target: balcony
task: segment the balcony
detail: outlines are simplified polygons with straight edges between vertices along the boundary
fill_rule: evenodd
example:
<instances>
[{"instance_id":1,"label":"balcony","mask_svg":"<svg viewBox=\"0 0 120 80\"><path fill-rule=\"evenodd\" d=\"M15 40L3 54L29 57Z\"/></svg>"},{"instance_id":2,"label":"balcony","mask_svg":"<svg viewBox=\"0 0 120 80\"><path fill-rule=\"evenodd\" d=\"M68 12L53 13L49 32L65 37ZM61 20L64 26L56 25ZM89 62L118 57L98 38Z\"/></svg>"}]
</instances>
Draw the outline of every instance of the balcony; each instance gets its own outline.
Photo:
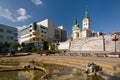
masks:
<instances>
[{"instance_id":1,"label":"balcony","mask_svg":"<svg viewBox=\"0 0 120 80\"><path fill-rule=\"evenodd\" d=\"M36 30L32 30L32 34L34 35L38 35L39 33L40 32Z\"/></svg>"},{"instance_id":2,"label":"balcony","mask_svg":"<svg viewBox=\"0 0 120 80\"><path fill-rule=\"evenodd\" d=\"M41 39L39 38L31 38L30 41L32 43L42 43Z\"/></svg>"},{"instance_id":3,"label":"balcony","mask_svg":"<svg viewBox=\"0 0 120 80\"><path fill-rule=\"evenodd\" d=\"M40 35L32 35L31 38L40 38Z\"/></svg>"}]
</instances>

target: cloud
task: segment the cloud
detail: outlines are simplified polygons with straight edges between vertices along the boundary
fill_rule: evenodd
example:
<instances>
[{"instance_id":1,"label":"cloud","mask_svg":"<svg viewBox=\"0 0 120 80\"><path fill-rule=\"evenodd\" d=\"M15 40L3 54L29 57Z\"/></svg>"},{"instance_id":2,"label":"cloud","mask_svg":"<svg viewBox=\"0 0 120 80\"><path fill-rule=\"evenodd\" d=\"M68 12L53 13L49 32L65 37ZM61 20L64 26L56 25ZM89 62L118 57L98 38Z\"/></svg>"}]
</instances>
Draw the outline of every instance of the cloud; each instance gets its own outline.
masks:
<instances>
[{"instance_id":1,"label":"cloud","mask_svg":"<svg viewBox=\"0 0 120 80\"><path fill-rule=\"evenodd\" d=\"M18 23L20 21L24 21L28 19L28 18L32 16L25 14L27 13L25 9L23 8L18 9L17 11L19 15L17 18Z\"/></svg>"},{"instance_id":2,"label":"cloud","mask_svg":"<svg viewBox=\"0 0 120 80\"><path fill-rule=\"evenodd\" d=\"M5 9L0 6L0 16L4 18L13 22L18 22L27 20L29 17L32 17L26 13L28 12L23 8L19 8L15 14L14 12L14 14L7 9ZM16 16L13 15L18 15Z\"/></svg>"},{"instance_id":3,"label":"cloud","mask_svg":"<svg viewBox=\"0 0 120 80\"><path fill-rule=\"evenodd\" d=\"M15 20L12 16L12 13L7 9L3 9L1 6L0 9L0 16L9 20L13 22L15 22Z\"/></svg>"},{"instance_id":4,"label":"cloud","mask_svg":"<svg viewBox=\"0 0 120 80\"><path fill-rule=\"evenodd\" d=\"M26 15L26 10L23 8L19 8L21 9L17 10L18 14L22 15L22 16Z\"/></svg>"},{"instance_id":5,"label":"cloud","mask_svg":"<svg viewBox=\"0 0 120 80\"><path fill-rule=\"evenodd\" d=\"M42 0L31 0L34 4L39 5L41 5L43 3Z\"/></svg>"},{"instance_id":6,"label":"cloud","mask_svg":"<svg viewBox=\"0 0 120 80\"><path fill-rule=\"evenodd\" d=\"M22 26L19 26L15 27L19 30L17 31L20 31L28 26L24 25Z\"/></svg>"}]
</instances>

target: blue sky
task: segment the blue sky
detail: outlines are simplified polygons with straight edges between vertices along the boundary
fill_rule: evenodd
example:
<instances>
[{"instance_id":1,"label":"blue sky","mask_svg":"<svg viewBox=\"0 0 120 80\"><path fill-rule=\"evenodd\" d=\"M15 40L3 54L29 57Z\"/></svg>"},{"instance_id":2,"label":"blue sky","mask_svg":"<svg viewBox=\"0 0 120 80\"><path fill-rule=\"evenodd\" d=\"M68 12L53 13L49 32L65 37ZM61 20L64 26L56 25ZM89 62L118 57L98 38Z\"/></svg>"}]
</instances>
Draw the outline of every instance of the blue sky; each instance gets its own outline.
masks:
<instances>
[{"instance_id":1,"label":"blue sky","mask_svg":"<svg viewBox=\"0 0 120 80\"><path fill-rule=\"evenodd\" d=\"M82 21L84 17L85 13L86 6L88 7L89 15L91 19L91 29L94 31L99 32L110 33L115 32L119 32L120 30L120 0L0 0L0 24L5 24L10 26L22 28L23 27L30 24L32 22L38 22L48 18L48 19L52 20L55 25L55 26L64 25L68 32L68 37L70 37L73 24L74 17L76 17L81 28L82 24Z\"/></svg>"}]
</instances>

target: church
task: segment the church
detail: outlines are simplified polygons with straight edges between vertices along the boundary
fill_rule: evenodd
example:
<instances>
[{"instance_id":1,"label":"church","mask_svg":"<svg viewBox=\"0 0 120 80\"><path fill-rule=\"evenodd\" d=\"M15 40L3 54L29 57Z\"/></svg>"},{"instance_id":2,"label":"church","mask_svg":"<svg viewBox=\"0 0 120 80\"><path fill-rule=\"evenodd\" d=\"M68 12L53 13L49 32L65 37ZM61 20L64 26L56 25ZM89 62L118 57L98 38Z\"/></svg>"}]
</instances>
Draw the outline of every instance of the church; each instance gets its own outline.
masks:
<instances>
[{"instance_id":1,"label":"church","mask_svg":"<svg viewBox=\"0 0 120 80\"><path fill-rule=\"evenodd\" d=\"M78 23L77 24L77 20L78 19L74 18L74 21L72 29L72 36L71 34L72 38L72 39L83 38L87 37L91 37L99 35L99 33L94 33L96 32L91 31L91 22L90 18L88 14L88 9L86 8L85 12L85 16L82 22L82 27L81 29Z\"/></svg>"},{"instance_id":2,"label":"church","mask_svg":"<svg viewBox=\"0 0 120 80\"><path fill-rule=\"evenodd\" d=\"M115 35L109 34L104 34L100 32L95 32L91 30L91 20L88 13L88 9L86 8L85 12L85 16L82 21L82 27L80 27L78 23L76 18L74 18L74 20L72 28L71 39L69 39L65 42L60 42L60 45L58 47L59 50L63 50L78 51L115 51L115 49L118 51L120 51L120 37L118 36L117 35L118 41L117 40L115 45L115 41L111 40L115 37Z\"/></svg>"}]
</instances>

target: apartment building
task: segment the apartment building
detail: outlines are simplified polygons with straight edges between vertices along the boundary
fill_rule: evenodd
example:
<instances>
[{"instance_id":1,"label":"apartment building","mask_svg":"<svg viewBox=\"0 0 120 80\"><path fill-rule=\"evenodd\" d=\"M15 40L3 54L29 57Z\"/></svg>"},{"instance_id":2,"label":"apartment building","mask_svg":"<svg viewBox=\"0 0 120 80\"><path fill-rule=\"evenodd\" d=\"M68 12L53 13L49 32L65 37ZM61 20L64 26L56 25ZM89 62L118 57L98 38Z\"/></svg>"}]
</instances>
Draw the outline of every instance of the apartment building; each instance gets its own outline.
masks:
<instances>
[{"instance_id":1,"label":"apartment building","mask_svg":"<svg viewBox=\"0 0 120 80\"><path fill-rule=\"evenodd\" d=\"M63 42L67 40L67 32L64 26L57 26L59 27L54 26L53 22L51 20L47 19L44 20L37 23L39 25L43 25L48 28L48 37L47 38L49 42L57 42L55 41Z\"/></svg>"},{"instance_id":2,"label":"apartment building","mask_svg":"<svg viewBox=\"0 0 120 80\"><path fill-rule=\"evenodd\" d=\"M5 43L5 42L10 43L17 42L18 40L18 32L17 28L5 25L1 24L0 25L0 42Z\"/></svg>"},{"instance_id":3,"label":"apartment building","mask_svg":"<svg viewBox=\"0 0 120 80\"><path fill-rule=\"evenodd\" d=\"M45 26L41 25L37 25L37 24L38 23L34 22L32 23L28 26L22 30L21 31L21 43L33 43L40 44L44 41L42 40L47 40L47 28Z\"/></svg>"},{"instance_id":4,"label":"apartment building","mask_svg":"<svg viewBox=\"0 0 120 80\"><path fill-rule=\"evenodd\" d=\"M55 27L52 21L47 19L44 20L36 23L35 22L31 24L22 30L21 31L21 42L24 43L37 43L41 44L44 40L46 40L50 42L57 42L58 41L63 42L61 41L66 41L67 37L67 33L65 28L63 26Z\"/></svg>"},{"instance_id":5,"label":"apartment building","mask_svg":"<svg viewBox=\"0 0 120 80\"><path fill-rule=\"evenodd\" d=\"M59 35L60 33L60 37L59 41L62 42L66 41L67 39L67 32L64 26L58 26L58 29L60 29L59 33L60 31Z\"/></svg>"}]
</instances>

